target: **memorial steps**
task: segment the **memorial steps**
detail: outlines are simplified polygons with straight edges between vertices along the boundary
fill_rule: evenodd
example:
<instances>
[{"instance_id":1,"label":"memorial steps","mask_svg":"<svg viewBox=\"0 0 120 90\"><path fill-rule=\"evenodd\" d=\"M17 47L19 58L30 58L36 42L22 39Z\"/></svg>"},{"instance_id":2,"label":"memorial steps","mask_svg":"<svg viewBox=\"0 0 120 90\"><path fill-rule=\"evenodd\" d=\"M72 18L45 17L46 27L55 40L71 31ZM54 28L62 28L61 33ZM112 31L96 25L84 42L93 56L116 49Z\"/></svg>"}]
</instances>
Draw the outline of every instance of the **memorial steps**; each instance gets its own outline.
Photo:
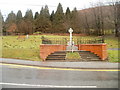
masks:
<instances>
[{"instance_id":1,"label":"memorial steps","mask_svg":"<svg viewBox=\"0 0 120 90\"><path fill-rule=\"evenodd\" d=\"M56 60L65 60L66 55L66 51L57 51L53 53L52 53L49 55L48 56L46 59L48 61L49 60L53 60L51 61Z\"/></svg>"},{"instance_id":2,"label":"memorial steps","mask_svg":"<svg viewBox=\"0 0 120 90\"><path fill-rule=\"evenodd\" d=\"M65 59L66 55L66 52L68 51L57 51L53 53L52 53L49 55L48 56L46 59L46 61L64 61L62 62L66 61L64 62L68 61L72 61L70 62L74 61L72 62L77 61L100 61L102 60L98 57L100 56L95 55L97 54L92 53L89 51L75 51L73 52L78 52L80 55L81 59L77 60L67 60Z\"/></svg>"},{"instance_id":3,"label":"memorial steps","mask_svg":"<svg viewBox=\"0 0 120 90\"><path fill-rule=\"evenodd\" d=\"M97 54L92 53L89 51L79 51L79 53L81 57L81 61L100 61L102 60L98 57L100 56L95 55Z\"/></svg>"}]
</instances>

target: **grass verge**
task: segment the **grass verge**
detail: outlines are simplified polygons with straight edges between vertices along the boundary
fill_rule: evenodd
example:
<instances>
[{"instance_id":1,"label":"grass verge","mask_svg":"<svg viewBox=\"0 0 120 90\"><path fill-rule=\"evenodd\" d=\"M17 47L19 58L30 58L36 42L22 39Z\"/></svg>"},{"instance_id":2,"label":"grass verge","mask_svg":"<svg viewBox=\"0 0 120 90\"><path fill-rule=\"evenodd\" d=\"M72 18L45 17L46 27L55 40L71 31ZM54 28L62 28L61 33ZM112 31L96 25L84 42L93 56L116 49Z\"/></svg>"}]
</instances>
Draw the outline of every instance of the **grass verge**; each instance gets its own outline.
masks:
<instances>
[{"instance_id":1,"label":"grass verge","mask_svg":"<svg viewBox=\"0 0 120 90\"><path fill-rule=\"evenodd\" d=\"M6 58L10 58L21 59L35 61L41 61L39 54L39 50L35 49L3 49L2 55L4 55L1 57Z\"/></svg>"},{"instance_id":2,"label":"grass verge","mask_svg":"<svg viewBox=\"0 0 120 90\"><path fill-rule=\"evenodd\" d=\"M67 52L66 57L67 61L68 60L80 59L80 56L78 52L72 52L74 53L70 52Z\"/></svg>"},{"instance_id":3,"label":"grass verge","mask_svg":"<svg viewBox=\"0 0 120 90\"><path fill-rule=\"evenodd\" d=\"M120 50L108 50L108 56L109 62L119 62L120 64L120 59L118 53L120 53Z\"/></svg>"}]
</instances>

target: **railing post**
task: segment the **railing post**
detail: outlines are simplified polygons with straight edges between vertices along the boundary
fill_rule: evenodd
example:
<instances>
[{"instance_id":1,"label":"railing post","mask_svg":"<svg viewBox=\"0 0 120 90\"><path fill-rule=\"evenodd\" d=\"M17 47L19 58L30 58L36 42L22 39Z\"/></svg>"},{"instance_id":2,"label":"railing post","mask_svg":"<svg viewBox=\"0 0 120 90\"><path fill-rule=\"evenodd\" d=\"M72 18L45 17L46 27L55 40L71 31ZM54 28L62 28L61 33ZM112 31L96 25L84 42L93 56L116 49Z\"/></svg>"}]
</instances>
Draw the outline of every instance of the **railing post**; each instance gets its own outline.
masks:
<instances>
[{"instance_id":1,"label":"railing post","mask_svg":"<svg viewBox=\"0 0 120 90\"><path fill-rule=\"evenodd\" d=\"M104 43L104 35L102 38L102 43Z\"/></svg>"}]
</instances>

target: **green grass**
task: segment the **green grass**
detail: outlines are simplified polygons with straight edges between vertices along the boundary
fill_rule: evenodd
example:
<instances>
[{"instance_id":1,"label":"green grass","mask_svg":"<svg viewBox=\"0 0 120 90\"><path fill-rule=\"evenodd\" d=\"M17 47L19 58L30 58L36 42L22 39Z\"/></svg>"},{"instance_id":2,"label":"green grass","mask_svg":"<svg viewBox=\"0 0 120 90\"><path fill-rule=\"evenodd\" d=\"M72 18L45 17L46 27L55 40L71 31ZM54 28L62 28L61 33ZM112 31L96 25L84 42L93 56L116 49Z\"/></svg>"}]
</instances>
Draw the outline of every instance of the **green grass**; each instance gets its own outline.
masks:
<instances>
[{"instance_id":1,"label":"green grass","mask_svg":"<svg viewBox=\"0 0 120 90\"><path fill-rule=\"evenodd\" d=\"M110 62L120 62L120 56L119 58L118 53L120 53L120 50L108 50L108 58Z\"/></svg>"},{"instance_id":2,"label":"green grass","mask_svg":"<svg viewBox=\"0 0 120 90\"><path fill-rule=\"evenodd\" d=\"M3 38L2 42L3 40L2 44L3 42L2 48L16 49L39 49L39 44L40 46L41 42L40 36L29 36L29 39L24 39L26 40L22 39L17 39L17 36L7 36L3 37Z\"/></svg>"},{"instance_id":3,"label":"green grass","mask_svg":"<svg viewBox=\"0 0 120 90\"><path fill-rule=\"evenodd\" d=\"M17 39L18 36L4 36L2 42L3 43L2 46L2 57L7 58L11 58L24 59L36 61L41 61L40 56L39 58L39 54L40 48L39 47L41 43L41 39L39 38L42 37L37 35L35 36L29 36L29 38L24 40L25 39Z\"/></svg>"},{"instance_id":4,"label":"green grass","mask_svg":"<svg viewBox=\"0 0 120 90\"><path fill-rule=\"evenodd\" d=\"M69 59L72 60L76 59L80 59L80 56L78 52L68 52L66 55L66 59L69 60Z\"/></svg>"},{"instance_id":5,"label":"green grass","mask_svg":"<svg viewBox=\"0 0 120 90\"><path fill-rule=\"evenodd\" d=\"M119 42L117 37L111 36L106 36L105 39L105 43L107 43L107 48L118 48L118 44L120 44L120 42ZM120 62L120 58L118 57L118 53L120 53L120 51L118 50L108 50L108 58L109 62Z\"/></svg>"},{"instance_id":6,"label":"green grass","mask_svg":"<svg viewBox=\"0 0 120 90\"><path fill-rule=\"evenodd\" d=\"M24 59L36 61L41 61L39 54L40 50L40 47L39 47L41 43L41 36L47 37L50 38L50 37L55 38L61 38L59 37L69 38L69 36L65 36L51 35L29 35L29 38L24 40L25 39L18 39L17 40L18 36L3 36L1 41L0 39L0 43L2 43L0 50L2 53L2 57L0 53L0 57L9 58L13 58ZM118 48L118 38L116 38L112 36L107 36L109 37L105 37L105 43L107 43L107 48ZM109 57L109 61L112 62L120 62L118 59L118 55L117 57L118 51L108 50ZM75 38L80 38L84 39L97 38L94 36L72 36ZM72 58L76 57L77 58L79 57L74 56L74 55L73 53L73 57L72 54L68 57Z\"/></svg>"},{"instance_id":7,"label":"green grass","mask_svg":"<svg viewBox=\"0 0 120 90\"><path fill-rule=\"evenodd\" d=\"M3 57L7 58L11 58L22 59L34 61L40 61L41 60L39 54L39 50L35 49L3 49Z\"/></svg>"},{"instance_id":8,"label":"green grass","mask_svg":"<svg viewBox=\"0 0 120 90\"><path fill-rule=\"evenodd\" d=\"M118 39L117 37L112 36L108 36L106 37L105 38L105 43L107 43L107 47L110 48L118 48L118 44L119 42L120 43L119 41L118 43Z\"/></svg>"}]
</instances>

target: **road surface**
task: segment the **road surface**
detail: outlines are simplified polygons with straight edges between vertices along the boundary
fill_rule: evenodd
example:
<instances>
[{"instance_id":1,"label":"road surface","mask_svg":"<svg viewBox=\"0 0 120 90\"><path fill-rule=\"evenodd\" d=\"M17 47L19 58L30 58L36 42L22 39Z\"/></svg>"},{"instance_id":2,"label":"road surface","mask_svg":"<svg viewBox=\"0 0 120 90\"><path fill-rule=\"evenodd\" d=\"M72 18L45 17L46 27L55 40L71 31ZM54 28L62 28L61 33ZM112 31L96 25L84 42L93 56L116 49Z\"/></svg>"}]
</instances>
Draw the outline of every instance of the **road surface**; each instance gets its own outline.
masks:
<instances>
[{"instance_id":1,"label":"road surface","mask_svg":"<svg viewBox=\"0 0 120 90\"><path fill-rule=\"evenodd\" d=\"M2 88L118 88L118 71L110 70L101 70L95 69L90 70L82 69L66 69L60 68L56 69L40 67L31 66L8 64L2 64L4 65L0 65L2 68L0 71L0 77L2 77L2 81L0 81L0 83L2 86Z\"/></svg>"}]
</instances>

